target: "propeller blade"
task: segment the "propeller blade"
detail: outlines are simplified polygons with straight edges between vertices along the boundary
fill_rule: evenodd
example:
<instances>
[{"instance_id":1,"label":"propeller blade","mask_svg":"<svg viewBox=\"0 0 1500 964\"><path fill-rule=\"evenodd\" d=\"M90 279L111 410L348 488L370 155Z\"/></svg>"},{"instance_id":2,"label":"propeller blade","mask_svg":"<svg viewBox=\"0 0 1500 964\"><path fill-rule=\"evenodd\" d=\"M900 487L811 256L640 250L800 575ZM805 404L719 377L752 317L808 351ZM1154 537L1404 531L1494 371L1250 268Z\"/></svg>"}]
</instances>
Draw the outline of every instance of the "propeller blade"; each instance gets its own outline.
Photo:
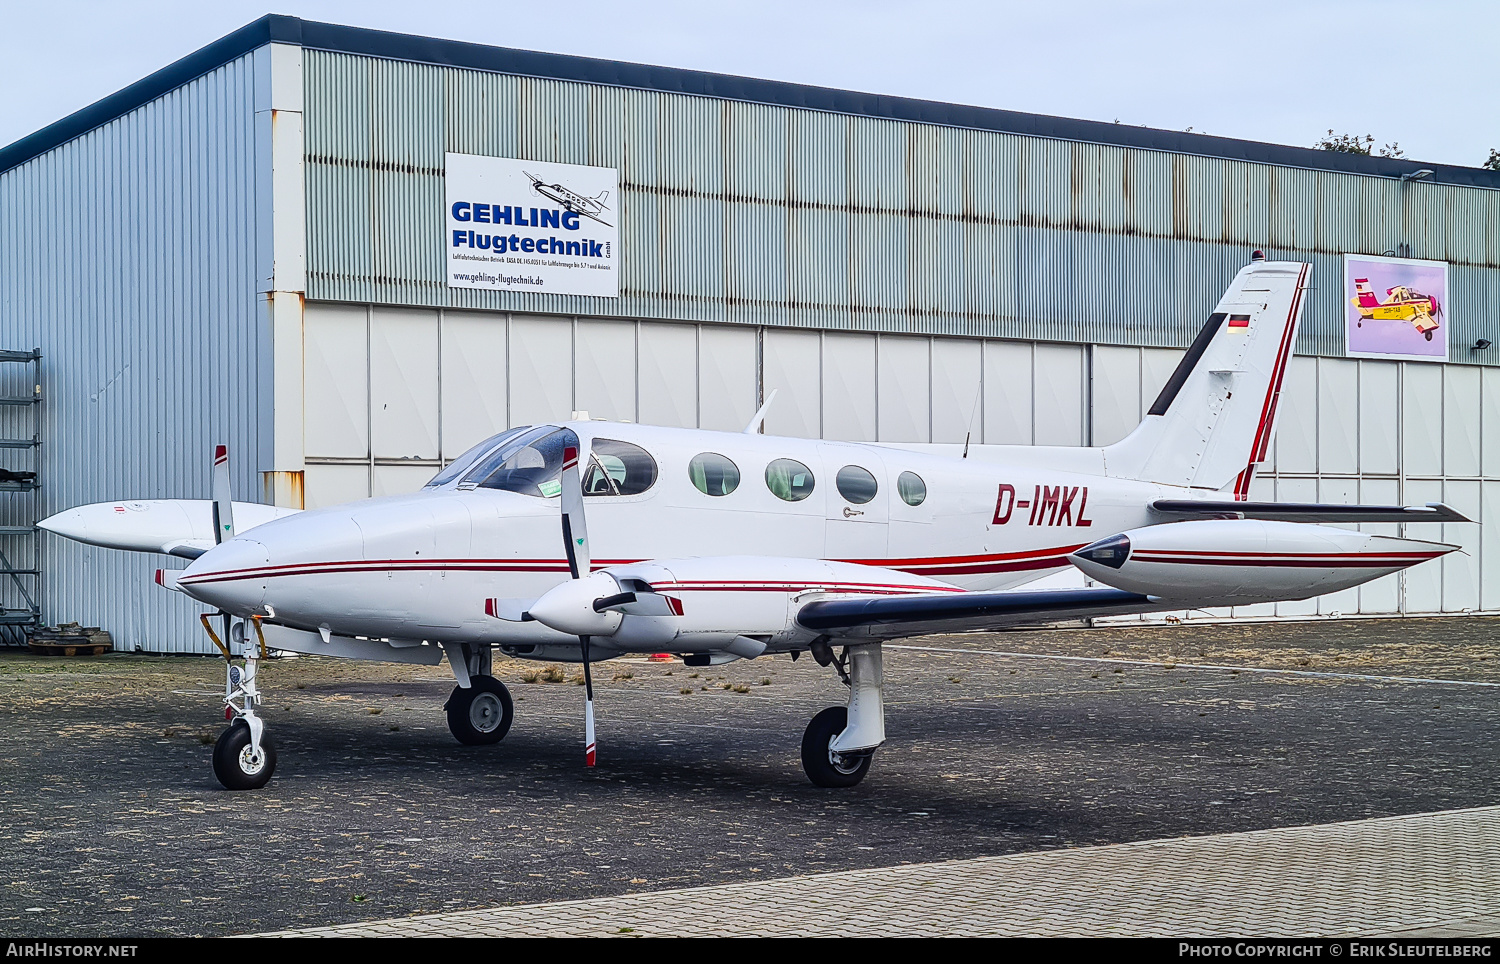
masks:
<instances>
[{"instance_id":1,"label":"propeller blade","mask_svg":"<svg viewBox=\"0 0 1500 964\"><path fill-rule=\"evenodd\" d=\"M233 513L227 444L215 445L212 475L212 494L215 543L218 544L234 535Z\"/></svg>"},{"instance_id":2,"label":"propeller blade","mask_svg":"<svg viewBox=\"0 0 1500 964\"><path fill-rule=\"evenodd\" d=\"M585 635L580 637L586 693L585 716L585 759L586 767L594 767L596 763L596 750L593 697L590 657L590 637Z\"/></svg>"},{"instance_id":3,"label":"propeller blade","mask_svg":"<svg viewBox=\"0 0 1500 964\"><path fill-rule=\"evenodd\" d=\"M584 510L580 468L580 459L585 456L579 444L565 445L561 481L562 487L560 497L562 516L562 527L566 554L572 578L576 580L591 572L591 561Z\"/></svg>"}]
</instances>

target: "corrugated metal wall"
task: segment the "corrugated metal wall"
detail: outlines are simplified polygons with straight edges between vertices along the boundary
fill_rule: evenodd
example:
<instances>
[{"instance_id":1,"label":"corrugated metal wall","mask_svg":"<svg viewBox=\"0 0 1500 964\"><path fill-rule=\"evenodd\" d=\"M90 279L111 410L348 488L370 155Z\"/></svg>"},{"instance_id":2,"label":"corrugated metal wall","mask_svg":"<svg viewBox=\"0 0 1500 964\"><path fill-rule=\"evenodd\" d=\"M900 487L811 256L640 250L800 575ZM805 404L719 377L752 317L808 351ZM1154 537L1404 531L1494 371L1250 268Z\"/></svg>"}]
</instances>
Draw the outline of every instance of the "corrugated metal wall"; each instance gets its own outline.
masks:
<instances>
[{"instance_id":1,"label":"corrugated metal wall","mask_svg":"<svg viewBox=\"0 0 1500 964\"><path fill-rule=\"evenodd\" d=\"M1500 363L1500 347L1472 353L1474 338L1494 334L1491 306L1500 287L1500 192L1282 167L515 76L309 50L305 57L310 298L339 301L1033 339L1148 346L1181 346L1252 249L1316 264L1317 289L1310 300L1299 350L1312 354L1342 355L1341 254L1391 252L1450 262L1453 361ZM619 300L447 288L443 258L443 164L446 150L615 167L621 173L622 285Z\"/></svg>"},{"instance_id":2,"label":"corrugated metal wall","mask_svg":"<svg viewBox=\"0 0 1500 964\"><path fill-rule=\"evenodd\" d=\"M257 501L270 450L267 331L257 293L269 251L259 242L268 217L261 191L270 164L257 162L266 131L257 131L257 88L265 89L268 48L262 48L0 176L0 347L42 347L41 514L105 498L207 497L213 443L231 444L237 497ZM100 625L114 633L118 647L200 652L193 602L155 587L151 576L163 559L99 550L48 535L43 544L46 619Z\"/></svg>"}]
</instances>

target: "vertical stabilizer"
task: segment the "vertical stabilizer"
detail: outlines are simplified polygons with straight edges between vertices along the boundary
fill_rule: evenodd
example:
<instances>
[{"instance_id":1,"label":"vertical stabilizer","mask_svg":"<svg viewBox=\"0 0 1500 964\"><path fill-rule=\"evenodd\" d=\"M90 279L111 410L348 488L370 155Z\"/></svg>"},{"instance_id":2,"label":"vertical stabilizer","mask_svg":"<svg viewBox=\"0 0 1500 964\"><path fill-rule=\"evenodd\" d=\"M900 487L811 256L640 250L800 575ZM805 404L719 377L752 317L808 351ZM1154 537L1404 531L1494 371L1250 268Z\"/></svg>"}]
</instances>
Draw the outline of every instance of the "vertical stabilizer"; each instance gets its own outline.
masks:
<instances>
[{"instance_id":1,"label":"vertical stabilizer","mask_svg":"<svg viewBox=\"0 0 1500 964\"><path fill-rule=\"evenodd\" d=\"M1266 459L1274 428L1283 378L1298 333L1311 264L1257 261L1241 269L1137 429L1125 439L1104 449L1106 471L1110 476L1214 490L1231 488L1236 498L1245 500L1255 466Z\"/></svg>"}]
</instances>

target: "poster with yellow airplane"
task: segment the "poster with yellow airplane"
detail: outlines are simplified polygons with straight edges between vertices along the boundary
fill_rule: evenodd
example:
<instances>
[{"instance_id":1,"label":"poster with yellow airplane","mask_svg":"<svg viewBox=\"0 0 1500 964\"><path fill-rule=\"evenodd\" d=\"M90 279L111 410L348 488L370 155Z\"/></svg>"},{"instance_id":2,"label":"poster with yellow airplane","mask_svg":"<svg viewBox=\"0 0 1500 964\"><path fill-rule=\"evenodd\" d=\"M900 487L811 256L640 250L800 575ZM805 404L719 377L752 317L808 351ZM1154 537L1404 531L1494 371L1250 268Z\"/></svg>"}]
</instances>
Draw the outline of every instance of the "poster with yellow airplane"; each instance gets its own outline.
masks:
<instances>
[{"instance_id":1,"label":"poster with yellow airplane","mask_svg":"<svg viewBox=\"0 0 1500 964\"><path fill-rule=\"evenodd\" d=\"M1347 254L1344 258L1344 290L1346 322L1346 354L1357 357L1446 361L1448 350L1447 262Z\"/></svg>"}]
</instances>

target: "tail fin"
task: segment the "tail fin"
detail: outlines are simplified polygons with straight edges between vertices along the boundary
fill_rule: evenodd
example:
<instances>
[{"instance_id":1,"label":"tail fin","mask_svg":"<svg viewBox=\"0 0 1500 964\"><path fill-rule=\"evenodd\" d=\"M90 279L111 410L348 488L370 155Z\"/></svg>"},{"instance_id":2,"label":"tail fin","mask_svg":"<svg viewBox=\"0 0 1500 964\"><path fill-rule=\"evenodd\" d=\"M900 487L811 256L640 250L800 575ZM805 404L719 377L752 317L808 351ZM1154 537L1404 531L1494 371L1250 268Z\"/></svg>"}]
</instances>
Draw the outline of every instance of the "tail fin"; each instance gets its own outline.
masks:
<instances>
[{"instance_id":1,"label":"tail fin","mask_svg":"<svg viewBox=\"0 0 1500 964\"><path fill-rule=\"evenodd\" d=\"M1380 303L1370 286L1368 279L1355 279L1356 297L1353 302L1360 307L1379 307Z\"/></svg>"},{"instance_id":2,"label":"tail fin","mask_svg":"<svg viewBox=\"0 0 1500 964\"><path fill-rule=\"evenodd\" d=\"M1255 466L1265 460L1273 432L1283 377L1298 331L1311 264L1256 261L1240 271L1136 431L1104 450L1106 470L1110 476L1214 490L1232 486L1235 499L1246 499Z\"/></svg>"}]
</instances>

